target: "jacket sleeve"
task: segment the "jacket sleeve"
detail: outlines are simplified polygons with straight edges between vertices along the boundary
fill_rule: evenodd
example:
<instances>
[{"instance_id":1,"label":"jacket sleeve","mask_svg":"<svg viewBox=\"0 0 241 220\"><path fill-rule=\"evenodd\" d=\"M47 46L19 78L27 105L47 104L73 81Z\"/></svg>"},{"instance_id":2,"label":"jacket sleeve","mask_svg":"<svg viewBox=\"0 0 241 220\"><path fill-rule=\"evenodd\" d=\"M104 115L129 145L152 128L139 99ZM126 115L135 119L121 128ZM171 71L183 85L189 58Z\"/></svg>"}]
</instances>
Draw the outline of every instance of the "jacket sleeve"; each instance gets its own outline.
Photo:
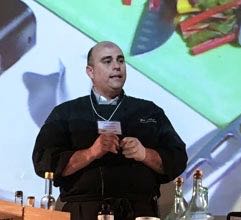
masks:
<instances>
[{"instance_id":1,"label":"jacket sleeve","mask_svg":"<svg viewBox=\"0 0 241 220\"><path fill-rule=\"evenodd\" d=\"M160 124L158 142L159 140L159 146L157 150L162 160L163 170L164 168L164 174L161 178L160 183L165 183L169 182L173 180L177 177L182 174L182 173L185 169L187 164L188 156L187 158L186 146L173 127L171 123L163 111L164 110L161 110L160 119Z\"/></svg>"},{"instance_id":2,"label":"jacket sleeve","mask_svg":"<svg viewBox=\"0 0 241 220\"><path fill-rule=\"evenodd\" d=\"M59 181L60 181L65 178L61 176L63 170L67 164L74 151L70 150L71 149L71 145L68 131L68 127L67 122L63 118L65 117L60 116L61 114L56 107L51 113L45 123L42 127L37 137L32 155L33 164L36 174L44 178L44 174L46 171L50 171L54 172L55 185L59 187Z\"/></svg>"}]
</instances>

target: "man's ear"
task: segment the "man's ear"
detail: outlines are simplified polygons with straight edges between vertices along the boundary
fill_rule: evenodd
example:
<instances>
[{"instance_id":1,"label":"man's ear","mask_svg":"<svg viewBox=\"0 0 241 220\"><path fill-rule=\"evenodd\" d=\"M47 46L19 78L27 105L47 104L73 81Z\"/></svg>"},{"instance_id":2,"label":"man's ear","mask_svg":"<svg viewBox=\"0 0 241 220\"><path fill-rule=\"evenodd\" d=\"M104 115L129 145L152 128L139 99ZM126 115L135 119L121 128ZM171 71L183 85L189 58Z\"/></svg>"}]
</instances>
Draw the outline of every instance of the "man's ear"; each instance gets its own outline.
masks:
<instances>
[{"instance_id":1,"label":"man's ear","mask_svg":"<svg viewBox=\"0 0 241 220\"><path fill-rule=\"evenodd\" d=\"M89 65L87 65L86 68L86 72L90 78L91 79L93 79L94 78L93 67Z\"/></svg>"}]
</instances>

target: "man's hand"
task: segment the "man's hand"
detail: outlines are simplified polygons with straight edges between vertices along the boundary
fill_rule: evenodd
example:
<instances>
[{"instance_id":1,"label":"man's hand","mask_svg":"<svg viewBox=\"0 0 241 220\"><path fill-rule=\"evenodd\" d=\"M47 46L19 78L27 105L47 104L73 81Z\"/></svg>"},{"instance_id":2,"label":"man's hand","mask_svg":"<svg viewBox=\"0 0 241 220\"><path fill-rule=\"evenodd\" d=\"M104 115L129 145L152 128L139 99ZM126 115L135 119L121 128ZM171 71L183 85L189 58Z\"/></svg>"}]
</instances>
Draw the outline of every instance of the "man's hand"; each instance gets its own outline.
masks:
<instances>
[{"instance_id":1,"label":"man's hand","mask_svg":"<svg viewBox=\"0 0 241 220\"><path fill-rule=\"evenodd\" d=\"M78 150L73 154L69 160L69 161L62 174L63 176L67 176L72 174L78 170L82 169L88 165L93 161L98 158L100 158L108 152L117 153L117 149L119 149L119 138L117 135L113 134L101 134L95 141L93 145L90 148L86 149L82 149Z\"/></svg>"},{"instance_id":2,"label":"man's hand","mask_svg":"<svg viewBox=\"0 0 241 220\"><path fill-rule=\"evenodd\" d=\"M145 148L137 138L131 137L126 137L124 138L123 138L120 144L120 146L122 149L122 154L127 158L132 158L136 160L137 161L142 161L144 160L146 156L146 152Z\"/></svg>"},{"instance_id":3,"label":"man's hand","mask_svg":"<svg viewBox=\"0 0 241 220\"><path fill-rule=\"evenodd\" d=\"M96 158L100 158L107 153L110 152L117 154L119 152L117 151L119 148L119 138L117 135L113 134L109 134L105 133L107 134L100 134L100 135L96 140L92 146L90 148L91 155L93 155L95 159Z\"/></svg>"}]
</instances>

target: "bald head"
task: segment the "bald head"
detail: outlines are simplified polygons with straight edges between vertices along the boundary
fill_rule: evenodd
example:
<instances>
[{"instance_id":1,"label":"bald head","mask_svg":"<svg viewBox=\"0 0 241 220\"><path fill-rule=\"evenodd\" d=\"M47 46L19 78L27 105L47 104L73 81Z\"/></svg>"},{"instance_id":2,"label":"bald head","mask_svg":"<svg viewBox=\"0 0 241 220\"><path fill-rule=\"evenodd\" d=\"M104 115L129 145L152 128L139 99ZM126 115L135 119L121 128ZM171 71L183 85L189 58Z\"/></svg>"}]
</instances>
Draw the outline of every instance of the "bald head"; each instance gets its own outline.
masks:
<instances>
[{"instance_id":1,"label":"bald head","mask_svg":"<svg viewBox=\"0 0 241 220\"><path fill-rule=\"evenodd\" d=\"M119 46L114 43L110 41L103 41L98 43L90 49L87 56L87 65L88 65L92 66L93 64L93 56L95 53L97 51L105 47L110 48L114 48L112 47L119 48L120 51L122 51Z\"/></svg>"}]
</instances>

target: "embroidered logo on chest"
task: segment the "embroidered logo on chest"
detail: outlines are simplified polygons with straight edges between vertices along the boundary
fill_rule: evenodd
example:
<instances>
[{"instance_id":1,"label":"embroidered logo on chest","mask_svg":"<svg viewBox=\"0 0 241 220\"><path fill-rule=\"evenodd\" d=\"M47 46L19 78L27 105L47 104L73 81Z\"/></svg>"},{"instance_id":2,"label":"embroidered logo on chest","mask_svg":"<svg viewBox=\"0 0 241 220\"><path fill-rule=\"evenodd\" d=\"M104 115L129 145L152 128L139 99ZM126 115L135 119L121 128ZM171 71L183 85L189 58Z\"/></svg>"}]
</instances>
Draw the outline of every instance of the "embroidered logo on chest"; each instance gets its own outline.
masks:
<instances>
[{"instance_id":1,"label":"embroidered logo on chest","mask_svg":"<svg viewBox=\"0 0 241 220\"><path fill-rule=\"evenodd\" d=\"M157 123L156 119L152 118L142 119L141 117L140 122L141 123L145 124L148 123Z\"/></svg>"}]
</instances>

